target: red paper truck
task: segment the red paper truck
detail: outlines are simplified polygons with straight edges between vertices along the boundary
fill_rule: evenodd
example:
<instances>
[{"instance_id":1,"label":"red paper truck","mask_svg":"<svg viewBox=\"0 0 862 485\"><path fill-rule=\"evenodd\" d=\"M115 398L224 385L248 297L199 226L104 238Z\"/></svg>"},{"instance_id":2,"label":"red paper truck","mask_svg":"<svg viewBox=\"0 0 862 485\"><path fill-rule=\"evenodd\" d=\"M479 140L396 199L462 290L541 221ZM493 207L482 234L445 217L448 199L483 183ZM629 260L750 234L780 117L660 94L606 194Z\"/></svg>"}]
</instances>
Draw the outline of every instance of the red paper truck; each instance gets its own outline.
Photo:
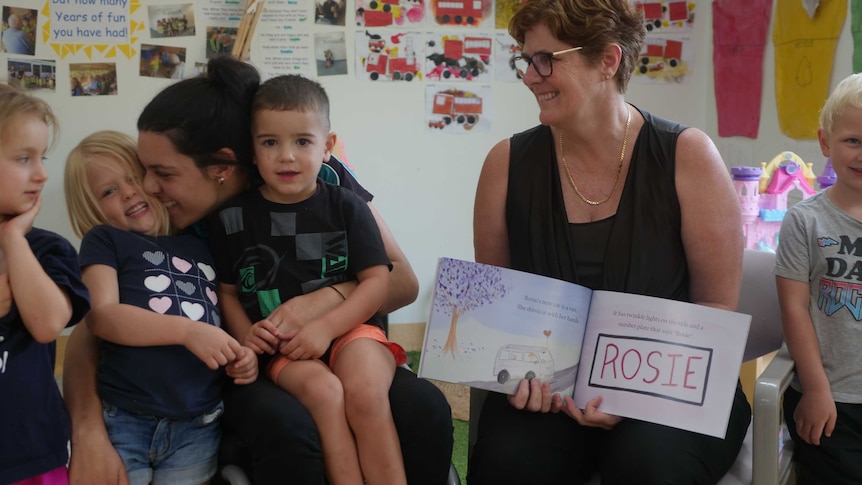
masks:
<instances>
[{"instance_id":1,"label":"red paper truck","mask_svg":"<svg viewBox=\"0 0 862 485\"><path fill-rule=\"evenodd\" d=\"M664 40L664 41L649 43L645 45L645 49L640 55L636 69L641 74L663 70L665 66L673 68L677 67L681 61L683 44L679 41L671 40Z\"/></svg>"},{"instance_id":2,"label":"red paper truck","mask_svg":"<svg viewBox=\"0 0 862 485\"><path fill-rule=\"evenodd\" d=\"M436 5L436 19L439 25L469 25L476 26L481 22L484 13L483 4L483 0L437 0Z\"/></svg>"},{"instance_id":3,"label":"red paper truck","mask_svg":"<svg viewBox=\"0 0 862 485\"><path fill-rule=\"evenodd\" d=\"M369 38L369 48L370 52L365 60L365 68L371 80L378 80L380 76L387 75L393 80L403 80L410 81L419 74L420 70L413 47L412 38L407 36L402 48L403 56L390 55L391 50L385 49L385 43L379 35L366 34ZM395 37L399 38L404 34L399 34Z\"/></svg>"},{"instance_id":4,"label":"red paper truck","mask_svg":"<svg viewBox=\"0 0 862 485\"><path fill-rule=\"evenodd\" d=\"M377 27L390 26L394 23L393 8L399 7L399 0L372 0L368 5L363 14L364 18L364 25L367 27Z\"/></svg>"},{"instance_id":5,"label":"red paper truck","mask_svg":"<svg viewBox=\"0 0 862 485\"><path fill-rule=\"evenodd\" d=\"M462 125L465 130L470 130L478 123L482 110L482 98L472 93L458 90L447 90L436 93L434 97L433 104L432 113L436 115L441 115L441 120L446 125L450 125L453 121ZM439 123L429 124L429 126L442 128Z\"/></svg>"},{"instance_id":6,"label":"red paper truck","mask_svg":"<svg viewBox=\"0 0 862 485\"><path fill-rule=\"evenodd\" d=\"M448 79L452 77L464 79L471 79L485 71L487 65L490 61L492 39L483 37L467 37L463 39L453 38L443 40L443 53L436 53L427 57L435 64L435 68L427 74L430 79Z\"/></svg>"},{"instance_id":7,"label":"red paper truck","mask_svg":"<svg viewBox=\"0 0 862 485\"><path fill-rule=\"evenodd\" d=\"M392 80L400 80L411 81L418 74L418 69L416 60L414 55L410 59L403 57L390 57L384 53L370 53L367 58L366 63L366 72L368 72L371 80L377 80L383 75L389 75Z\"/></svg>"},{"instance_id":8,"label":"red paper truck","mask_svg":"<svg viewBox=\"0 0 862 485\"><path fill-rule=\"evenodd\" d=\"M649 31L661 28L664 21L673 22L684 21L688 19L689 14L687 1L669 1L664 3L657 1L651 2L636 2L635 5L644 12L645 28Z\"/></svg>"}]
</instances>

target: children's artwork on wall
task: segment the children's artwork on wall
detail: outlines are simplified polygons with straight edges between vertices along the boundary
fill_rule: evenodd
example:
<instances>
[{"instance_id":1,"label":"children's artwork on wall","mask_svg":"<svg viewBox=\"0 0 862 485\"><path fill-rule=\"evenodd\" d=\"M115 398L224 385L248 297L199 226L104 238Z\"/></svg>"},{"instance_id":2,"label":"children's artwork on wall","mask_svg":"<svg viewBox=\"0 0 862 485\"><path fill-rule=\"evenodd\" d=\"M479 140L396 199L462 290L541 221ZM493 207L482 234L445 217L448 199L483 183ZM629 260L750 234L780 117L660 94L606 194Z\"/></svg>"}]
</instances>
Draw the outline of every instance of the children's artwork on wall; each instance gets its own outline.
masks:
<instances>
[{"instance_id":1,"label":"children's artwork on wall","mask_svg":"<svg viewBox=\"0 0 862 485\"><path fill-rule=\"evenodd\" d=\"M772 7L771 1L731 0L715 0L713 4L713 42L714 86L718 119L718 132L721 137L742 136L757 139L760 120L763 68L763 60Z\"/></svg>"},{"instance_id":2,"label":"children's artwork on wall","mask_svg":"<svg viewBox=\"0 0 862 485\"><path fill-rule=\"evenodd\" d=\"M450 134L482 133L490 131L491 125L491 89L489 85L471 85L463 89L463 85L430 83L426 87L426 131L431 131Z\"/></svg>"},{"instance_id":3,"label":"children's artwork on wall","mask_svg":"<svg viewBox=\"0 0 862 485\"><path fill-rule=\"evenodd\" d=\"M315 47L314 47L317 77L348 74L346 45L344 32L328 32L315 34Z\"/></svg>"},{"instance_id":4,"label":"children's artwork on wall","mask_svg":"<svg viewBox=\"0 0 862 485\"><path fill-rule=\"evenodd\" d=\"M696 1L692 0L646 0L635 2L636 7L644 12L645 27L648 35L653 34L665 35L669 33L691 32L694 26Z\"/></svg>"},{"instance_id":5,"label":"children's artwork on wall","mask_svg":"<svg viewBox=\"0 0 862 485\"><path fill-rule=\"evenodd\" d=\"M185 61L186 57L186 49L182 47L160 45L142 44L141 47L139 72L140 76L149 77L167 78L179 80L186 77Z\"/></svg>"},{"instance_id":6,"label":"children's artwork on wall","mask_svg":"<svg viewBox=\"0 0 862 485\"><path fill-rule=\"evenodd\" d=\"M429 21L433 25L452 27L463 27L494 28L492 0L427 0Z\"/></svg>"},{"instance_id":7,"label":"children's artwork on wall","mask_svg":"<svg viewBox=\"0 0 862 485\"><path fill-rule=\"evenodd\" d=\"M301 74L308 77L314 77L317 71L315 63L315 42L310 33L304 33L277 31L258 32L254 44L258 48L260 62L258 66L264 79L284 74Z\"/></svg>"},{"instance_id":8,"label":"children's artwork on wall","mask_svg":"<svg viewBox=\"0 0 862 485\"><path fill-rule=\"evenodd\" d=\"M122 54L129 59L136 55L137 51L134 45L137 38L146 28L144 19L134 19L133 14L140 9L140 0L100 0L98 6L74 2L47 2L39 14L46 19L43 26L39 28L43 42L50 46L61 59L82 52L90 59L95 55L112 58ZM3 20L7 19L5 6ZM35 16L35 9L31 11Z\"/></svg>"},{"instance_id":9,"label":"children's artwork on wall","mask_svg":"<svg viewBox=\"0 0 862 485\"><path fill-rule=\"evenodd\" d=\"M830 0L817 6L813 19L800 5L798 1L780 1L775 3L775 15L772 37L775 48L775 90L779 127L787 137L797 139L816 139L819 123L819 111L828 94L838 37L843 27L847 10L847 0Z\"/></svg>"},{"instance_id":10,"label":"children's artwork on wall","mask_svg":"<svg viewBox=\"0 0 862 485\"><path fill-rule=\"evenodd\" d=\"M8 72L7 82L9 85L30 90L40 90L55 91L56 85L56 62L52 60L45 60L25 58L11 58L7 60Z\"/></svg>"},{"instance_id":11,"label":"children's artwork on wall","mask_svg":"<svg viewBox=\"0 0 862 485\"><path fill-rule=\"evenodd\" d=\"M472 34L455 35L438 32L426 34L425 65L425 78L430 81L456 81L489 82L491 78L490 64L492 51L493 40L491 36L486 34Z\"/></svg>"},{"instance_id":12,"label":"children's artwork on wall","mask_svg":"<svg viewBox=\"0 0 862 485\"><path fill-rule=\"evenodd\" d=\"M495 5L495 23L494 27L497 29L508 29L508 25L514 13L523 2L523 0L496 0Z\"/></svg>"},{"instance_id":13,"label":"children's artwork on wall","mask_svg":"<svg viewBox=\"0 0 862 485\"><path fill-rule=\"evenodd\" d=\"M148 25L151 38L178 37L195 35L195 27L194 4L191 3L176 5L154 5L148 6Z\"/></svg>"},{"instance_id":14,"label":"children's artwork on wall","mask_svg":"<svg viewBox=\"0 0 862 485\"><path fill-rule=\"evenodd\" d=\"M851 31L853 43L853 65L852 63L853 72L862 72L862 2L856 1L852 1L850 5L851 19Z\"/></svg>"},{"instance_id":15,"label":"children's artwork on wall","mask_svg":"<svg viewBox=\"0 0 862 485\"><path fill-rule=\"evenodd\" d=\"M683 83L689 81L691 72L691 61L693 48L691 38L678 36L670 37L647 36L641 52L636 62L632 78L632 82L647 83Z\"/></svg>"},{"instance_id":16,"label":"children's artwork on wall","mask_svg":"<svg viewBox=\"0 0 862 485\"><path fill-rule=\"evenodd\" d=\"M206 59L209 59L217 55L230 54L233 45L236 40L238 27L216 26L208 26L206 29Z\"/></svg>"},{"instance_id":17,"label":"children's artwork on wall","mask_svg":"<svg viewBox=\"0 0 862 485\"><path fill-rule=\"evenodd\" d=\"M69 68L71 91L71 96L90 96L113 95L118 94L118 88L116 72L116 63L111 62L107 63L70 63Z\"/></svg>"},{"instance_id":18,"label":"children's artwork on wall","mask_svg":"<svg viewBox=\"0 0 862 485\"><path fill-rule=\"evenodd\" d=\"M423 49L424 41L421 33L414 31L398 31L390 29L369 29L356 32L355 44L356 56L356 75L357 79L397 81L406 81L421 80L424 53Z\"/></svg>"},{"instance_id":19,"label":"children's artwork on wall","mask_svg":"<svg viewBox=\"0 0 862 485\"><path fill-rule=\"evenodd\" d=\"M356 0L355 22L357 26L362 26L371 28L396 26L401 27L420 26L424 24L425 18L425 0Z\"/></svg>"},{"instance_id":20,"label":"children's artwork on wall","mask_svg":"<svg viewBox=\"0 0 862 485\"><path fill-rule=\"evenodd\" d=\"M494 80L500 82L522 82L516 71L514 62L514 58L521 54L521 48L513 38L506 32L497 32L495 35L495 43L492 66L494 66Z\"/></svg>"}]
</instances>

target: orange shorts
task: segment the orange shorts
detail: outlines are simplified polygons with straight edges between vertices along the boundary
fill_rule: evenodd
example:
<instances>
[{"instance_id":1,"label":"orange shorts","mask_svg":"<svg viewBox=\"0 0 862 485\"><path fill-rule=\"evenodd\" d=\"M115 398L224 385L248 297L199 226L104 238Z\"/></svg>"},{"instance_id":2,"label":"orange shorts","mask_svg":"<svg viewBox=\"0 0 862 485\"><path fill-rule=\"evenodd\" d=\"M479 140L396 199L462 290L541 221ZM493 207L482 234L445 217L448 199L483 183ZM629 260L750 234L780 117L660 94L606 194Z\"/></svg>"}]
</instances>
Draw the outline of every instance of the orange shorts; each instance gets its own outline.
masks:
<instances>
[{"instance_id":1,"label":"orange shorts","mask_svg":"<svg viewBox=\"0 0 862 485\"><path fill-rule=\"evenodd\" d=\"M406 363L407 357L405 350L399 344L388 341L384 332L380 327L369 324L359 324L348 332L334 340L331 348L329 362L329 367L333 368L336 360L340 352L348 342L361 338L368 338L379 342L387 347L392 353L395 359L396 366ZM284 355L276 355L267 366L267 374L271 380L276 381L278 375L285 365L292 361Z\"/></svg>"}]
</instances>

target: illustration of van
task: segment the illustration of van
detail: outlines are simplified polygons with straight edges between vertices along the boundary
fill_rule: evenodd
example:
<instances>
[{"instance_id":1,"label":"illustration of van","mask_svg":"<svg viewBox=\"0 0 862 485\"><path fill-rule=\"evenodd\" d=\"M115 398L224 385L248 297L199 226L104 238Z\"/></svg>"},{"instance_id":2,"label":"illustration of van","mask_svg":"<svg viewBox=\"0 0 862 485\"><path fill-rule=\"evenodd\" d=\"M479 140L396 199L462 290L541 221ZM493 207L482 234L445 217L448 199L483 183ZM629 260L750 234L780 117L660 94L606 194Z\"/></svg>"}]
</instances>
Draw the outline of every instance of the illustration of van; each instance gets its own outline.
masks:
<instances>
[{"instance_id":1,"label":"illustration of van","mask_svg":"<svg viewBox=\"0 0 862 485\"><path fill-rule=\"evenodd\" d=\"M498 383L502 384L513 378L518 379L524 378L529 380L537 377L541 379L549 379L553 377L554 371L554 361L548 348L513 344L507 344L500 348L496 357L493 373L496 377Z\"/></svg>"}]
</instances>

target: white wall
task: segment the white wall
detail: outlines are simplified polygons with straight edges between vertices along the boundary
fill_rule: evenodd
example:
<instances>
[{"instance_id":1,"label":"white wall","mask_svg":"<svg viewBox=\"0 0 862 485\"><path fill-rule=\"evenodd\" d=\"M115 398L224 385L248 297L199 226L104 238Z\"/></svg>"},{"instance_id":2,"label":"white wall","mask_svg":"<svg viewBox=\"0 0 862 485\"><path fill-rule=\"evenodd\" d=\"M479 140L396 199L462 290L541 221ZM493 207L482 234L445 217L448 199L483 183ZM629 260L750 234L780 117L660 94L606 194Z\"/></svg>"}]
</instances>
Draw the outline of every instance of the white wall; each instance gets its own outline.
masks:
<instances>
[{"instance_id":1,"label":"white wall","mask_svg":"<svg viewBox=\"0 0 862 485\"><path fill-rule=\"evenodd\" d=\"M418 301L390 316L393 323L426 321L437 258L443 256L472 259L472 209L476 181L486 153L497 141L536 124L538 111L528 90L517 83L492 83L492 132L451 135L425 131L424 114L424 83L374 83L355 79L351 62L351 75L320 78L331 98L333 128L345 142L348 161L356 168L363 184L376 195L375 201L413 265L421 284ZM792 150L814 165L818 174L824 162L816 142L786 139L779 131L774 96L773 48L768 44L764 66L764 84L759 139L718 138L712 79L711 4L703 0L697 2L696 56L693 60L694 73L687 84L659 86L632 85L628 99L639 107L692 126L700 127L714 138L728 165L757 165L784 150ZM45 204L36 224L58 232L77 243L69 225L62 194L62 169L66 154L82 137L97 129L118 129L134 135L135 119L145 103L171 81L138 77L138 59L116 58L121 92L116 96L70 98L67 88L69 62L88 62L82 53L57 61L58 92L44 95L61 118L61 138L49 161L50 179L44 191ZM851 72L852 39L846 26L840 40L832 85ZM199 23L197 38L192 43L188 39L150 40L144 31L142 42L188 46L189 66L203 57L204 26ZM36 58L55 59L55 54L39 40ZM41 9L42 1L22 0L15 5ZM346 27L347 53L353 52L352 28ZM352 11L353 2L348 0L347 11ZM257 55L253 47L253 62Z\"/></svg>"}]
</instances>

